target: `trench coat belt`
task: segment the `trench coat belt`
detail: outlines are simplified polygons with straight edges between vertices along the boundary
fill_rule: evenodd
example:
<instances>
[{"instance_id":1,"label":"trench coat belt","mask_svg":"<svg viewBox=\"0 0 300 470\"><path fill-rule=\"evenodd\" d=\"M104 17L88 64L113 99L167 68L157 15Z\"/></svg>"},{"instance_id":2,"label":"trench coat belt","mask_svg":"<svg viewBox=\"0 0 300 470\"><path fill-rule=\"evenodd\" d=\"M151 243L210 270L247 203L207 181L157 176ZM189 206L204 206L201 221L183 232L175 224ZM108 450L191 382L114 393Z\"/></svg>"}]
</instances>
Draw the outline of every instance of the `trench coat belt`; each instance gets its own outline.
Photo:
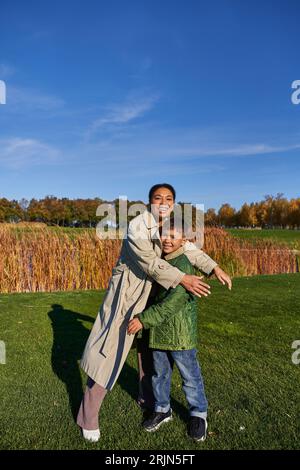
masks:
<instances>
[{"instance_id":1,"label":"trench coat belt","mask_svg":"<svg viewBox=\"0 0 300 470\"><path fill-rule=\"evenodd\" d=\"M116 333L118 326L115 322L117 316L121 314L120 308L122 308L126 291L123 284L127 281L128 270L124 269L120 274L121 278L118 287L120 294L118 297L118 301L116 307L113 313L112 311L113 316L110 323L107 334L105 338L104 343L101 347L99 352L105 356L107 356L111 346L112 340L116 341Z\"/></svg>"}]
</instances>

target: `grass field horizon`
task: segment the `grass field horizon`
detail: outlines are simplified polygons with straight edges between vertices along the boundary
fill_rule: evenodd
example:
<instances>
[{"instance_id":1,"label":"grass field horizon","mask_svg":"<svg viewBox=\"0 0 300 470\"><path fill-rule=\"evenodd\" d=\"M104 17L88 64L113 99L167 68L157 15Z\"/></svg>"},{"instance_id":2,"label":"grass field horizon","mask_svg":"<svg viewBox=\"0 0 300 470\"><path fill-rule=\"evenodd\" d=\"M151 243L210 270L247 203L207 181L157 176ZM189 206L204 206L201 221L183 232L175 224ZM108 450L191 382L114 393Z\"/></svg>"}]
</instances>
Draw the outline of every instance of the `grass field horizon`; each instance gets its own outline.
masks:
<instances>
[{"instance_id":1,"label":"grass field horizon","mask_svg":"<svg viewBox=\"0 0 300 470\"><path fill-rule=\"evenodd\" d=\"M300 249L300 230L292 229L262 229L230 228L226 228L226 231L235 237L255 242L255 240L268 240L282 244L287 244L290 248L295 249Z\"/></svg>"},{"instance_id":2,"label":"grass field horizon","mask_svg":"<svg viewBox=\"0 0 300 470\"><path fill-rule=\"evenodd\" d=\"M0 449L105 449L110 450L131 449L169 450L224 449L300 449L300 394L299 390L300 366L292 363L292 341L299 339L300 274L286 274L274 276L259 276L236 278L231 292L212 280L212 296L199 302L199 353L209 404L209 434L205 443L195 444L186 435L187 409L178 373L174 373L171 396L175 419L155 433L148 434L141 429L142 414L135 401L137 394L137 367L135 350L131 351L118 382L103 404L100 417L101 439L96 445L85 443L74 420L81 398L85 377L77 364L105 291L82 291L47 293L1 294L0 339L6 343L7 364L0 366L1 399L0 418L1 426Z\"/></svg>"}]
</instances>

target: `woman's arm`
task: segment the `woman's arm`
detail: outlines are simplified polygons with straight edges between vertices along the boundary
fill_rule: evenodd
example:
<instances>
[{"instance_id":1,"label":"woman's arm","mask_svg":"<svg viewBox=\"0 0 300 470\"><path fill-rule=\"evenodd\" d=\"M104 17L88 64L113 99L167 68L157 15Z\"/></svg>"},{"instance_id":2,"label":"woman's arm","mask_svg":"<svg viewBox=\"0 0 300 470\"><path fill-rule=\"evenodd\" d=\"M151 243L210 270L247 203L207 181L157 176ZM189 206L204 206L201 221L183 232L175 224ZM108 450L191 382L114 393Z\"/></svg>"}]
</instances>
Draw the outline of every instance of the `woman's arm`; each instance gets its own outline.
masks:
<instances>
[{"instance_id":1,"label":"woman's arm","mask_svg":"<svg viewBox=\"0 0 300 470\"><path fill-rule=\"evenodd\" d=\"M185 244L185 254L193 266L194 266L206 274L210 274L214 273L221 284L225 285L226 283L230 291L232 286L232 282L230 276L221 269L214 260L213 260L206 254L201 250L197 248L195 244L187 241Z\"/></svg>"},{"instance_id":2,"label":"woman's arm","mask_svg":"<svg viewBox=\"0 0 300 470\"><path fill-rule=\"evenodd\" d=\"M178 268L172 266L166 261L157 256L153 248L152 241L142 233L138 232L138 234L130 223L129 226L126 240L124 240L125 246L132 262L136 264L149 276L160 284L166 289L177 286L181 281L185 273L181 272Z\"/></svg>"},{"instance_id":3,"label":"woman's arm","mask_svg":"<svg viewBox=\"0 0 300 470\"><path fill-rule=\"evenodd\" d=\"M128 229L127 237L124 241L124 247L128 256L130 257L131 261L144 271L147 274L166 289L172 287L174 288L181 283L186 289L199 297L202 295L207 296L210 292L210 286L204 282L197 276L186 274L175 267L172 266L166 261L157 256L152 246L152 242L143 230L137 231L132 223L130 223Z\"/></svg>"},{"instance_id":4,"label":"woman's arm","mask_svg":"<svg viewBox=\"0 0 300 470\"><path fill-rule=\"evenodd\" d=\"M206 274L210 274L217 265L217 263L205 253L201 250L197 248L195 244L188 241L184 244L185 254L193 266L194 266Z\"/></svg>"}]
</instances>

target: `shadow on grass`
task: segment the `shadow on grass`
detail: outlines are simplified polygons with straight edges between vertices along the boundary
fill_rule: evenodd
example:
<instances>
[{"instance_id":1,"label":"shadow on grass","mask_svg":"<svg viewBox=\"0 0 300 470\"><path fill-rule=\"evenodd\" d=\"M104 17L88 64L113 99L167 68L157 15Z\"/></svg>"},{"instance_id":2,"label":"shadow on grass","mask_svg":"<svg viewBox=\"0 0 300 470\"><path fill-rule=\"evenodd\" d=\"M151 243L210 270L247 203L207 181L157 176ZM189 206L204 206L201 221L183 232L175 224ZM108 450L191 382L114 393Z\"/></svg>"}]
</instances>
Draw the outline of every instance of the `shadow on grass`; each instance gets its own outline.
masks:
<instances>
[{"instance_id":1,"label":"shadow on grass","mask_svg":"<svg viewBox=\"0 0 300 470\"><path fill-rule=\"evenodd\" d=\"M136 402L138 399L138 382L139 378L136 369L125 363L123 367L122 371L118 379L118 383ZM171 397L171 406L173 411L184 421L188 421L188 412L187 408L183 406L180 402ZM143 415L143 419L147 418L150 414L149 410L146 410Z\"/></svg>"},{"instance_id":2,"label":"shadow on grass","mask_svg":"<svg viewBox=\"0 0 300 470\"><path fill-rule=\"evenodd\" d=\"M81 359L84 348L90 332L82 323L83 320L93 324L95 320L93 317L70 310L66 309L61 304L52 304L52 310L48 312L53 331L53 340L51 361L53 371L61 381L65 384L69 399L70 408L75 422L83 393L82 380L78 362ZM126 362L118 379L118 383L121 387L133 400L137 401L138 395L138 372ZM181 403L173 399L172 402L172 407L175 413L185 420L187 419L187 411Z\"/></svg>"},{"instance_id":3,"label":"shadow on grass","mask_svg":"<svg viewBox=\"0 0 300 470\"><path fill-rule=\"evenodd\" d=\"M53 337L52 354L51 358L53 371L65 385L69 398L70 407L75 420L76 418L82 397L82 381L80 372L78 362L82 355L84 347L90 332L81 322L86 321L93 323L94 319L93 317L66 309L61 304L52 304L52 310L47 313L51 321L53 332Z\"/></svg>"}]
</instances>

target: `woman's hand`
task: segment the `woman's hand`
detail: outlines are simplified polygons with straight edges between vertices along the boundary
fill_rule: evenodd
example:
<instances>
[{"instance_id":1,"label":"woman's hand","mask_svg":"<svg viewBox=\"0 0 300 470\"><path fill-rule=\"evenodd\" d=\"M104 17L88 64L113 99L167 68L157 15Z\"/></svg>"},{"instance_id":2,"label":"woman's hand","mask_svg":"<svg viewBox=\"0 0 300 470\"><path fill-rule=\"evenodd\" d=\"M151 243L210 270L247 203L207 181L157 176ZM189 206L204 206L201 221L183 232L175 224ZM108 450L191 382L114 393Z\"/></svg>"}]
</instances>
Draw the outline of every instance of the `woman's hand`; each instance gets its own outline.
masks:
<instances>
[{"instance_id":1,"label":"woman's hand","mask_svg":"<svg viewBox=\"0 0 300 470\"><path fill-rule=\"evenodd\" d=\"M220 283L224 285L227 284L229 290L231 290L232 286L232 282L230 276L223 271L219 266L216 266L213 271Z\"/></svg>"},{"instance_id":2,"label":"woman's hand","mask_svg":"<svg viewBox=\"0 0 300 470\"><path fill-rule=\"evenodd\" d=\"M207 296L212 293L210 291L210 286L201 280L204 276L201 277L194 275L185 274L183 278L180 283L184 288L190 292L198 297L204 296L208 297Z\"/></svg>"},{"instance_id":3,"label":"woman's hand","mask_svg":"<svg viewBox=\"0 0 300 470\"><path fill-rule=\"evenodd\" d=\"M143 328L143 325L137 317L135 317L135 318L129 321L127 330L128 334L134 334L136 333Z\"/></svg>"}]
</instances>

